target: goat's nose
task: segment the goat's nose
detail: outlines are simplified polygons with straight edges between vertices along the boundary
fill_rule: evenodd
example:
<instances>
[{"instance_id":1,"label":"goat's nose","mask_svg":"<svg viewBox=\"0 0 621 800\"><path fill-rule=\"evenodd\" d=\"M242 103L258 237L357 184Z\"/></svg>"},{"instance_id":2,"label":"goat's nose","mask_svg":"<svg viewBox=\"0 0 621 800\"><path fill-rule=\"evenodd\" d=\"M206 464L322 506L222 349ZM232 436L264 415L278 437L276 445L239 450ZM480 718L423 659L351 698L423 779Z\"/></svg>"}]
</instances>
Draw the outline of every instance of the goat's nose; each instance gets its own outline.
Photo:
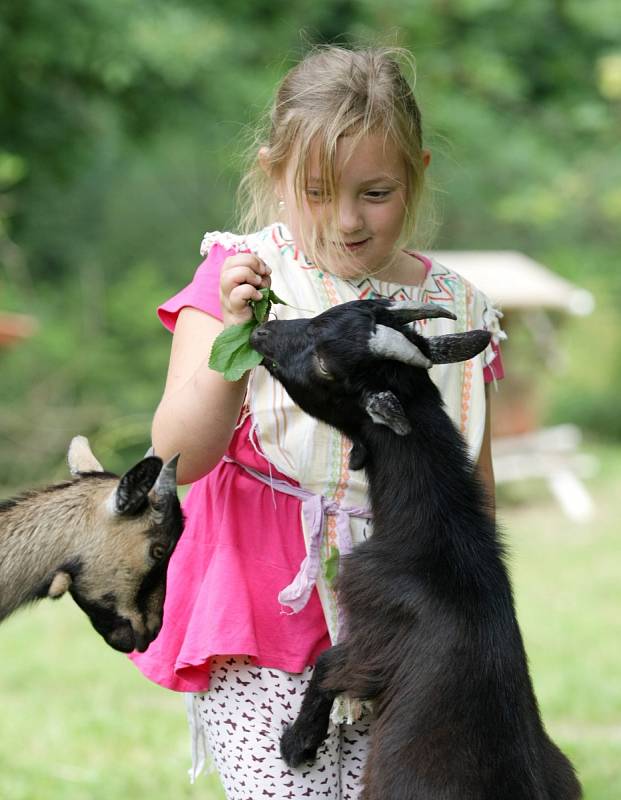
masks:
<instances>
[{"instance_id":1,"label":"goat's nose","mask_svg":"<svg viewBox=\"0 0 621 800\"><path fill-rule=\"evenodd\" d=\"M263 349L267 343L270 332L264 325L258 325L252 332L249 339L251 347L252 347L260 353L265 354Z\"/></svg>"}]
</instances>

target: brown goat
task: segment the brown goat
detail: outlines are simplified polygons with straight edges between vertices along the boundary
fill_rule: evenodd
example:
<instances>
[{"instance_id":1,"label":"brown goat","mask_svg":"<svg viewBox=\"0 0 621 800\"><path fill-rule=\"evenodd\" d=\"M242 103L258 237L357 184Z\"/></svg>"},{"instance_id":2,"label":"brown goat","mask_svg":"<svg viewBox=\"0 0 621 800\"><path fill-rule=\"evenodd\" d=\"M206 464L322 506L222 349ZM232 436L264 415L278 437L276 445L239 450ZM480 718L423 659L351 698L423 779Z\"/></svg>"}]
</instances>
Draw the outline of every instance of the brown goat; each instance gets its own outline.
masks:
<instances>
[{"instance_id":1,"label":"brown goat","mask_svg":"<svg viewBox=\"0 0 621 800\"><path fill-rule=\"evenodd\" d=\"M183 518L176 490L176 456L163 466L160 458L148 455L121 477L105 471L92 453L86 437L75 437L70 444L68 458L73 480L25 493L0 503L0 621L25 604L47 597L57 598L68 591L109 645L119 651L145 650L161 629L168 561L183 530Z\"/></svg>"}]
</instances>

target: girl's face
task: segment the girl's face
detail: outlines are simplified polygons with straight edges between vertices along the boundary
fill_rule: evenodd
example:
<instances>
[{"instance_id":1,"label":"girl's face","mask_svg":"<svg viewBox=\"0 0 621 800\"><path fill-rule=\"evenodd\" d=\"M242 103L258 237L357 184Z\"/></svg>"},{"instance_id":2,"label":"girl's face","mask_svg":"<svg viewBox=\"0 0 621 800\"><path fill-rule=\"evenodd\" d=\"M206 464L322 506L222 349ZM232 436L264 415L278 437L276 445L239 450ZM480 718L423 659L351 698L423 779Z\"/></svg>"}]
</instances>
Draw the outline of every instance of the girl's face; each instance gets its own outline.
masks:
<instances>
[{"instance_id":1,"label":"girl's face","mask_svg":"<svg viewBox=\"0 0 621 800\"><path fill-rule=\"evenodd\" d=\"M284 202L284 215L295 241L300 245L313 240L313 233L326 262L323 266L331 273L346 279L372 274L387 280L393 279L399 257L397 245L405 220L407 196L407 176L404 161L396 145L382 133L366 135L356 143L353 137L341 137L337 143L335 168L338 198L336 204L321 184L318 147L311 148L309 179L304 189L301 208L297 206L293 180L295 164L289 164L283 179L278 182L277 189Z\"/></svg>"}]
</instances>

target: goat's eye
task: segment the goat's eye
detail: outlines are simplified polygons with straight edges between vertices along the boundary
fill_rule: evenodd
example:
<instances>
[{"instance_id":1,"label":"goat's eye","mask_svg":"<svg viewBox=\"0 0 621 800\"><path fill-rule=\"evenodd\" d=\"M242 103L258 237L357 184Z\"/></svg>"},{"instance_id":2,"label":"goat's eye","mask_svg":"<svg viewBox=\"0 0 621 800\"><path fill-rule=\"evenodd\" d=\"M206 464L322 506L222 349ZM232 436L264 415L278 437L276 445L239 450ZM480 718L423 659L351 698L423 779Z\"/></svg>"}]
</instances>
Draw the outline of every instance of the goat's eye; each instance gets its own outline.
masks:
<instances>
[{"instance_id":1,"label":"goat's eye","mask_svg":"<svg viewBox=\"0 0 621 800\"><path fill-rule=\"evenodd\" d=\"M151 557L156 560L161 560L167 554L167 549L164 545L160 544L154 544L151 548L150 553Z\"/></svg>"},{"instance_id":2,"label":"goat's eye","mask_svg":"<svg viewBox=\"0 0 621 800\"><path fill-rule=\"evenodd\" d=\"M316 354L314 358L316 368L319 374L323 377L332 379L333 377L328 368L325 360L320 356Z\"/></svg>"}]
</instances>

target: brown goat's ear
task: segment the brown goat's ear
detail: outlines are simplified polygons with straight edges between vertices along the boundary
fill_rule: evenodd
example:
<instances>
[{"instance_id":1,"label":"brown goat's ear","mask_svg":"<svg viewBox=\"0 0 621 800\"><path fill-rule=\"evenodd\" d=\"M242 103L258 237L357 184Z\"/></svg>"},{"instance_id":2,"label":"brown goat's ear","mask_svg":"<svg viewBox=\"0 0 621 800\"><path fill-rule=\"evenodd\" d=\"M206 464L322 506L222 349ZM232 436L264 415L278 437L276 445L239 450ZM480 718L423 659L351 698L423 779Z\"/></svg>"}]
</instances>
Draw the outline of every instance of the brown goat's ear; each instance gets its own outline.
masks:
<instances>
[{"instance_id":1,"label":"brown goat's ear","mask_svg":"<svg viewBox=\"0 0 621 800\"><path fill-rule=\"evenodd\" d=\"M59 571L54 576L48 590L48 597L56 599L62 596L71 587L72 579L69 573L63 571Z\"/></svg>"},{"instance_id":2,"label":"brown goat's ear","mask_svg":"<svg viewBox=\"0 0 621 800\"><path fill-rule=\"evenodd\" d=\"M88 439L83 436L76 436L71 441L69 446L67 458L71 474L75 477L81 473L96 472L103 472L104 468L102 466L92 453Z\"/></svg>"},{"instance_id":3,"label":"brown goat's ear","mask_svg":"<svg viewBox=\"0 0 621 800\"><path fill-rule=\"evenodd\" d=\"M409 421L398 398L390 391L379 392L367 393L364 400L364 406L367 413L375 423L387 426L397 434L401 436L411 433L411 426Z\"/></svg>"},{"instance_id":4,"label":"brown goat's ear","mask_svg":"<svg viewBox=\"0 0 621 800\"><path fill-rule=\"evenodd\" d=\"M121 515L136 513L144 508L148 501L148 494L155 482L162 468L162 460L154 455L143 459L122 476L111 500L112 509L114 513Z\"/></svg>"},{"instance_id":5,"label":"brown goat's ear","mask_svg":"<svg viewBox=\"0 0 621 800\"><path fill-rule=\"evenodd\" d=\"M490 332L483 330L473 330L462 333L449 334L441 336L430 337L426 340L429 346L430 358L434 364L452 363L466 361L474 357L487 347L491 339Z\"/></svg>"}]
</instances>

